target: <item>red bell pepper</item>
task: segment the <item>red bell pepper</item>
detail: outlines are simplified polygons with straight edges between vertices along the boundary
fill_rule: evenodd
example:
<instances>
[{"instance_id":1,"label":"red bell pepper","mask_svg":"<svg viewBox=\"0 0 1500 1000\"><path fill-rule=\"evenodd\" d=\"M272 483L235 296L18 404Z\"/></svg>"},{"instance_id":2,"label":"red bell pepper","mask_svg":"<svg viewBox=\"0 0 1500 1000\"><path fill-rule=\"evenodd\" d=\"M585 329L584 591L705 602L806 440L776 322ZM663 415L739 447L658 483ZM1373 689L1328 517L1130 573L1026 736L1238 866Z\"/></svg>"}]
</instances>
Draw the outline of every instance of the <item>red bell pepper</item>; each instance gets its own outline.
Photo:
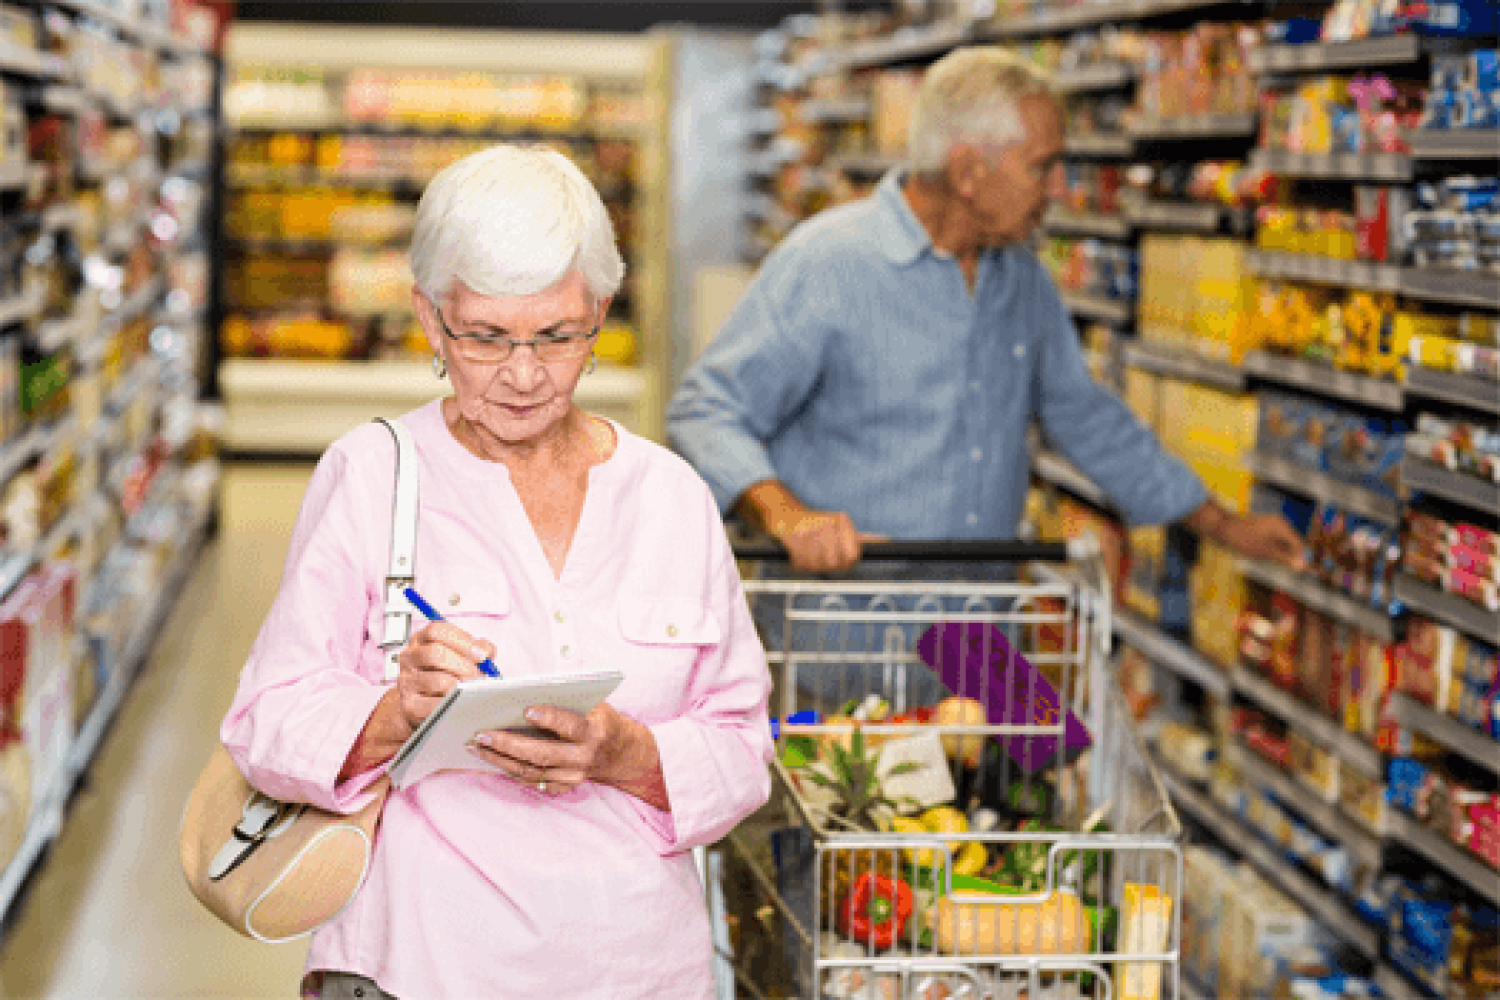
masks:
<instances>
[{"instance_id":1,"label":"red bell pepper","mask_svg":"<svg viewBox=\"0 0 1500 1000\"><path fill-rule=\"evenodd\" d=\"M914 893L903 880L867 871L855 881L838 914L838 925L841 932L854 941L879 949L890 948L899 938L914 909Z\"/></svg>"}]
</instances>

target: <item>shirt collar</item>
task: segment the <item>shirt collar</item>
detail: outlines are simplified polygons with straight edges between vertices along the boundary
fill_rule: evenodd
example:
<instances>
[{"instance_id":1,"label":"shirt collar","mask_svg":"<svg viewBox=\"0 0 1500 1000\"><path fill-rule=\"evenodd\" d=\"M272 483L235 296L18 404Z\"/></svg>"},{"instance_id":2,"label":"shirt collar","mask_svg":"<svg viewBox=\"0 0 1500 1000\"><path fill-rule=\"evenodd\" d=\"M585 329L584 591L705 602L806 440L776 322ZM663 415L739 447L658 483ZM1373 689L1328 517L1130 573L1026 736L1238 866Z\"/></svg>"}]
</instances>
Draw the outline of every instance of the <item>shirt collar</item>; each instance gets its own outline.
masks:
<instances>
[{"instance_id":1,"label":"shirt collar","mask_svg":"<svg viewBox=\"0 0 1500 1000\"><path fill-rule=\"evenodd\" d=\"M888 171L877 186L875 200L883 225L881 248L891 262L897 265L910 264L932 247L931 237L921 222L915 215L905 197L902 188L906 173L904 169L897 167Z\"/></svg>"}]
</instances>

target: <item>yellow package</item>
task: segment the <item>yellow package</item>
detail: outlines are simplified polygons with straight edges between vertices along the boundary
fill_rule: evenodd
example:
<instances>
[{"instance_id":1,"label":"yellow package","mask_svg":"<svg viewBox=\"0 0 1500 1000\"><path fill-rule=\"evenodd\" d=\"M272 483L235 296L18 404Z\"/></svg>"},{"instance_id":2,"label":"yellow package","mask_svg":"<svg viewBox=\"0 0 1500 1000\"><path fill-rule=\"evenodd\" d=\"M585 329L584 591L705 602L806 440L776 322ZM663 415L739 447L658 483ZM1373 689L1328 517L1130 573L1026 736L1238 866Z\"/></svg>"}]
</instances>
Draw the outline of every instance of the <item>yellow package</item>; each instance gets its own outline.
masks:
<instances>
[{"instance_id":1,"label":"yellow package","mask_svg":"<svg viewBox=\"0 0 1500 1000\"><path fill-rule=\"evenodd\" d=\"M1159 953L1166 950L1171 922L1172 898L1161 891L1160 886L1127 882L1124 887L1122 952L1129 954ZM1120 1000L1159 1000L1161 994L1162 962L1122 962L1117 974Z\"/></svg>"},{"instance_id":2,"label":"yellow package","mask_svg":"<svg viewBox=\"0 0 1500 1000\"><path fill-rule=\"evenodd\" d=\"M1155 375L1132 368L1127 368L1125 372L1125 385L1124 398L1128 407L1142 423L1154 430L1159 427L1160 385L1161 380Z\"/></svg>"},{"instance_id":3,"label":"yellow package","mask_svg":"<svg viewBox=\"0 0 1500 1000\"><path fill-rule=\"evenodd\" d=\"M1161 613L1161 592L1165 560L1166 529L1159 525L1132 527L1129 532L1129 557L1124 590L1127 605L1150 621L1158 621Z\"/></svg>"}]
</instances>

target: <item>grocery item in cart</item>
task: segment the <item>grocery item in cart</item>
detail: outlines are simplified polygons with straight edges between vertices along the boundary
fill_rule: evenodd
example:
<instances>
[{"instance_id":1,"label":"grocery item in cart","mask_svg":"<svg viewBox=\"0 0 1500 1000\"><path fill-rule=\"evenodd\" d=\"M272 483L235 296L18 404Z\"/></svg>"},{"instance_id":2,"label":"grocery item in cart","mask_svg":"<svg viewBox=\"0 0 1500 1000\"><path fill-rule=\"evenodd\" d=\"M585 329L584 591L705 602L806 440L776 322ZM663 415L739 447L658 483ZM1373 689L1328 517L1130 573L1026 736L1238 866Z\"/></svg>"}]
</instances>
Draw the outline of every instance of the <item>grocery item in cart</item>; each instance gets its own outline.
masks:
<instances>
[{"instance_id":1,"label":"grocery item in cart","mask_svg":"<svg viewBox=\"0 0 1500 1000\"><path fill-rule=\"evenodd\" d=\"M920 638L917 648L922 659L952 691L976 697L987 708L989 725L1057 725L1063 703L1056 689L1038 669L1014 647L999 628L982 622L945 621L935 624ZM1002 738L1002 745L1013 761L1030 774L1058 761L1057 738L1049 735L1016 735ZM1065 709L1064 759L1071 758L1091 744L1089 732L1071 709Z\"/></svg>"}]
</instances>

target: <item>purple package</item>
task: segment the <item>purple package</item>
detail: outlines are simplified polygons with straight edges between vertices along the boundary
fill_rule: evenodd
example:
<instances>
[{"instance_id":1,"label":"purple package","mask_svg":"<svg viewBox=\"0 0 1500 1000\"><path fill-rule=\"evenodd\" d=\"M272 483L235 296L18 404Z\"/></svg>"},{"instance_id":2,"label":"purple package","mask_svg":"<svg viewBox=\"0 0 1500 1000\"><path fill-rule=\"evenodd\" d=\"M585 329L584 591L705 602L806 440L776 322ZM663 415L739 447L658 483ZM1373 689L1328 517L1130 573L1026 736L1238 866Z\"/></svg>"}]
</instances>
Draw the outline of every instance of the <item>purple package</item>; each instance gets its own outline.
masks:
<instances>
[{"instance_id":1,"label":"purple package","mask_svg":"<svg viewBox=\"0 0 1500 1000\"><path fill-rule=\"evenodd\" d=\"M917 647L920 656L950 690L974 698L984 706L990 725L1055 725L1062 700L1044 675L1013 647L1000 629L989 623L950 621L935 624L920 637ZM1025 772L1032 773L1057 761L1056 737L1019 735L1000 738L1006 752ZM1086 726L1068 709L1064 730L1066 759L1092 744Z\"/></svg>"}]
</instances>

